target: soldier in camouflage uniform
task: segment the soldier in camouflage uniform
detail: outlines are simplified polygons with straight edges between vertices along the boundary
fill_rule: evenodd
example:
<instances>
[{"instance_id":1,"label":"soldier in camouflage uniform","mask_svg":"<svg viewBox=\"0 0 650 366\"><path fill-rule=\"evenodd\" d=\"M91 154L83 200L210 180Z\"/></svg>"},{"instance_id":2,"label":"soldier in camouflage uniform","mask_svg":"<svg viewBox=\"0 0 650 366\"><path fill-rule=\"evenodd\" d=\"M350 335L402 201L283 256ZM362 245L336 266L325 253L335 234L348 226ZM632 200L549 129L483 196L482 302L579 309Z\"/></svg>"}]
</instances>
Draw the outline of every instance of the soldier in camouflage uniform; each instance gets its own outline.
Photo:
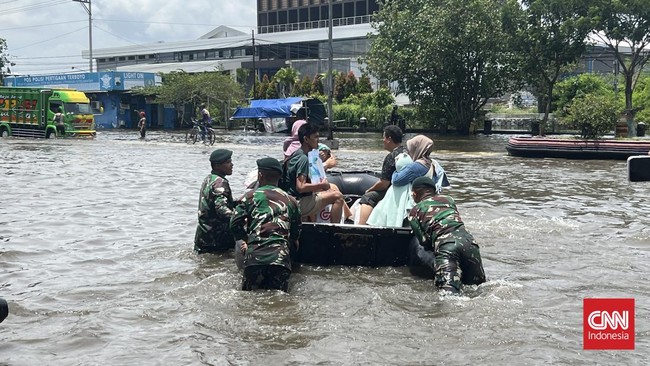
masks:
<instances>
[{"instance_id":1,"label":"soldier in camouflage uniform","mask_svg":"<svg viewBox=\"0 0 650 366\"><path fill-rule=\"evenodd\" d=\"M244 254L244 269L242 290L251 290L256 288L288 290L288 280L292 269L291 260L291 251L297 249L301 226L301 214L296 200L277 186L282 173L282 166L278 160L271 158L257 159L259 188L253 191L247 192L235 209L235 213L230 223L230 227L236 240L242 240L240 248Z\"/></svg>"},{"instance_id":2,"label":"soldier in camouflage uniform","mask_svg":"<svg viewBox=\"0 0 650 366\"><path fill-rule=\"evenodd\" d=\"M434 269L435 285L439 288L456 293L460 291L462 284L479 284L486 281L478 244L466 229L452 197L444 195L436 195L436 189L434 181L427 177L419 177L412 183L412 194L416 204L409 213L408 220L415 234L414 245L421 245L429 254L428 265ZM419 256L426 262L427 255ZM412 247L411 253L415 252Z\"/></svg>"},{"instance_id":3,"label":"soldier in camouflage uniform","mask_svg":"<svg viewBox=\"0 0 650 366\"><path fill-rule=\"evenodd\" d=\"M201 187L198 209L198 222L194 242L194 248L199 254L206 253L221 252L232 249L235 244L229 225L233 212L234 204L230 187L226 176L231 175L233 170L233 164L231 159L232 151L223 149L218 149L211 154L210 159L212 172L204 180Z\"/></svg>"}]
</instances>

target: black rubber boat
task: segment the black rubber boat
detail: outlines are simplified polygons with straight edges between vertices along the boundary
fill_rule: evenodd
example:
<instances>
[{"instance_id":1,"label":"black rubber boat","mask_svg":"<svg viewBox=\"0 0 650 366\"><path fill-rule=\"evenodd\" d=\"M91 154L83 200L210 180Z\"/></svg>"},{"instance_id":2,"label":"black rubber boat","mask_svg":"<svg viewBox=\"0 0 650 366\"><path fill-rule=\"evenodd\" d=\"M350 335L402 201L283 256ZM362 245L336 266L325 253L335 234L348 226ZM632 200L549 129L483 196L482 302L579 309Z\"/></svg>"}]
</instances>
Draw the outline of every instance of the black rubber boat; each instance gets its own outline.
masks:
<instances>
[{"instance_id":1,"label":"black rubber boat","mask_svg":"<svg viewBox=\"0 0 650 366\"><path fill-rule=\"evenodd\" d=\"M373 266L402 266L407 264L408 258L408 245L412 237L411 228L379 227L359 225L319 223L303 223L300 241L300 247L296 255L295 260L300 263L322 265ZM350 207L371 186L379 179L378 174L368 171L354 171L352 172L334 172L328 173L328 181L337 185L346 198Z\"/></svg>"}]
</instances>

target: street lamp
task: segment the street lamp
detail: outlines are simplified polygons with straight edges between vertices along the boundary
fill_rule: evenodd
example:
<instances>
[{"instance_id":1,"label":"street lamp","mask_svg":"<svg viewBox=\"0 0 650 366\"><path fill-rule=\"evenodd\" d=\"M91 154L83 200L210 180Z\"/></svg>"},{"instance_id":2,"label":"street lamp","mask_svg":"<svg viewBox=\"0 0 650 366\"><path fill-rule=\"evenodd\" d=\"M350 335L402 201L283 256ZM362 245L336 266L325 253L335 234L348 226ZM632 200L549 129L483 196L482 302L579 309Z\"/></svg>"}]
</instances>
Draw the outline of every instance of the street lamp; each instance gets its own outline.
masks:
<instances>
[{"instance_id":1,"label":"street lamp","mask_svg":"<svg viewBox=\"0 0 650 366\"><path fill-rule=\"evenodd\" d=\"M93 65L92 42L92 15L91 0L73 0L71 1L78 2L84 7L84 8L88 14L89 18L89 68L90 72L93 72Z\"/></svg>"}]
</instances>

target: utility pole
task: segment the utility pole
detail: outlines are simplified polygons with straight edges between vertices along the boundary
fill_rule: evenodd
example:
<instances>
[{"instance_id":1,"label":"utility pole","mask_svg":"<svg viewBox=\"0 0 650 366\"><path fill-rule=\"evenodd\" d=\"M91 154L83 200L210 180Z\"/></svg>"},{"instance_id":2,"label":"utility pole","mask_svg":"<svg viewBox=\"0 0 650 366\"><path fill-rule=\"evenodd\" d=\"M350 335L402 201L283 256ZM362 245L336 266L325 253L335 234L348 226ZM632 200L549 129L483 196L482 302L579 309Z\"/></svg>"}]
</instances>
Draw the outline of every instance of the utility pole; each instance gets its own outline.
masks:
<instances>
[{"instance_id":1,"label":"utility pole","mask_svg":"<svg viewBox=\"0 0 650 366\"><path fill-rule=\"evenodd\" d=\"M333 141L333 133L332 129L333 119L333 112L332 108L333 98L333 79L332 75L333 59L332 32L332 4L333 0L328 0L328 12L329 24L328 47L329 51L328 66L328 128L328 135L327 140Z\"/></svg>"},{"instance_id":2,"label":"utility pole","mask_svg":"<svg viewBox=\"0 0 650 366\"><path fill-rule=\"evenodd\" d=\"M92 15L91 0L73 0L71 1L78 2L84 7L84 8L88 14L89 18L89 70L92 74L93 70L93 60L92 33Z\"/></svg>"},{"instance_id":3,"label":"utility pole","mask_svg":"<svg viewBox=\"0 0 650 366\"><path fill-rule=\"evenodd\" d=\"M257 80L256 64L255 66L256 51L254 34L254 30L251 30L252 38L253 58L253 86L253 91L252 95L253 99L256 99L256 89L258 78Z\"/></svg>"}]
</instances>

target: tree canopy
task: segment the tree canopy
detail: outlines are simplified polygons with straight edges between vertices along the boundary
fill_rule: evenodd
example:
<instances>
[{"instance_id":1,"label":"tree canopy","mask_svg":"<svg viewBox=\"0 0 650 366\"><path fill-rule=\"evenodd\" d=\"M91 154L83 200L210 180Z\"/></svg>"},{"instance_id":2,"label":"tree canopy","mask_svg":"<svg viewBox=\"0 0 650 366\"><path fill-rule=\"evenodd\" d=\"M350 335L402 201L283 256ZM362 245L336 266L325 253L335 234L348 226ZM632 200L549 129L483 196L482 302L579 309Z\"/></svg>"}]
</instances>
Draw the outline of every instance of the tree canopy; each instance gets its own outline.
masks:
<instances>
[{"instance_id":1,"label":"tree canopy","mask_svg":"<svg viewBox=\"0 0 650 366\"><path fill-rule=\"evenodd\" d=\"M545 124L551 111L554 85L562 74L575 67L576 63L585 52L587 36L593 27L587 13L588 5L582 0L508 0L504 7L503 16L503 29L507 35L512 55L520 61L519 68L522 78L542 96L544 112L543 125Z\"/></svg>"},{"instance_id":2,"label":"tree canopy","mask_svg":"<svg viewBox=\"0 0 650 366\"><path fill-rule=\"evenodd\" d=\"M489 98L500 95L509 90L513 64L512 57L508 54L501 25L502 0L443 0L434 2L429 0L386 0L373 20L373 27L379 32L371 37L371 46L365 60L371 72L381 79L397 83L397 91L406 95L417 104L439 114L456 127L458 132L468 134L471 123Z\"/></svg>"},{"instance_id":3,"label":"tree canopy","mask_svg":"<svg viewBox=\"0 0 650 366\"><path fill-rule=\"evenodd\" d=\"M8 55L5 53L7 49L6 39L0 38L0 85L3 85L5 75L9 74L11 70L10 71L10 66L12 66L11 62L8 59Z\"/></svg>"},{"instance_id":4,"label":"tree canopy","mask_svg":"<svg viewBox=\"0 0 650 366\"><path fill-rule=\"evenodd\" d=\"M634 136L635 132L633 100L633 93L639 74L650 58L650 52L646 49L650 44L650 7L647 1L641 0L597 0L590 3L591 14L596 20L593 36L604 44L612 51L625 81L625 97L628 120L628 136Z\"/></svg>"},{"instance_id":5,"label":"tree canopy","mask_svg":"<svg viewBox=\"0 0 650 366\"><path fill-rule=\"evenodd\" d=\"M137 89L135 92L142 95L154 95L158 103L169 104L173 104L177 109L181 110L187 105L192 105L192 110L196 110L200 104L205 103L208 105L212 115L216 117L223 115L223 106L229 104L231 100L234 104L243 98L244 93L241 86L228 75L220 72L208 72L192 74L181 71L162 75L162 85Z\"/></svg>"}]
</instances>

